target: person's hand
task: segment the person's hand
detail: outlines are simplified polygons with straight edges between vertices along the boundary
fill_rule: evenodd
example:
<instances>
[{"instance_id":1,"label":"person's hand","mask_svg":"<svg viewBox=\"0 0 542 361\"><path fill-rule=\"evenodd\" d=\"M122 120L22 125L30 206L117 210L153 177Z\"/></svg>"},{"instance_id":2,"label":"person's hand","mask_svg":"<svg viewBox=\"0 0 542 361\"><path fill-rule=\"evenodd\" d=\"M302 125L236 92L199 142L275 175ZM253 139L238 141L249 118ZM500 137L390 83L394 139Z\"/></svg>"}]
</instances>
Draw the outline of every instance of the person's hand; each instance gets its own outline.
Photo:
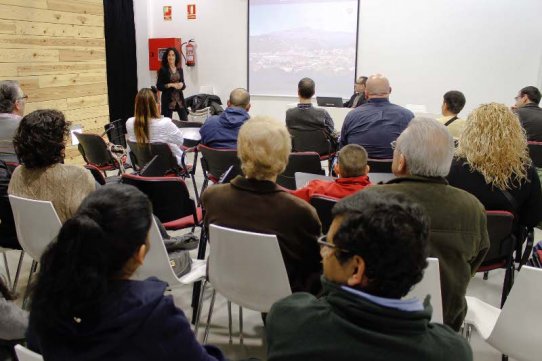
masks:
<instances>
[{"instance_id":1,"label":"person's hand","mask_svg":"<svg viewBox=\"0 0 542 361\"><path fill-rule=\"evenodd\" d=\"M181 90L184 84L185 83L180 82L178 83L176 83L175 86L176 89Z\"/></svg>"}]
</instances>

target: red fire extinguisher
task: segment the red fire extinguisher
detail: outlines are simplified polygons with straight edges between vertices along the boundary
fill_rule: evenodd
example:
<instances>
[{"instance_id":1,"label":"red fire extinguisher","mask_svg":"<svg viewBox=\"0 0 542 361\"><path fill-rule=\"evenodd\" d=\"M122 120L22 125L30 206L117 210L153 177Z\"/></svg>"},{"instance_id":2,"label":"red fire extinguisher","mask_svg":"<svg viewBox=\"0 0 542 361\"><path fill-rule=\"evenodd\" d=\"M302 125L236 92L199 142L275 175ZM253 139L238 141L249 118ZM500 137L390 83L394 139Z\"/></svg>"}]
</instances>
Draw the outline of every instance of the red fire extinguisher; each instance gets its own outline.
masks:
<instances>
[{"instance_id":1,"label":"red fire extinguisher","mask_svg":"<svg viewBox=\"0 0 542 361\"><path fill-rule=\"evenodd\" d=\"M196 45L194 40L190 39L187 43L185 47L186 57L186 65L189 66L195 66L196 62L195 61L195 51Z\"/></svg>"}]
</instances>

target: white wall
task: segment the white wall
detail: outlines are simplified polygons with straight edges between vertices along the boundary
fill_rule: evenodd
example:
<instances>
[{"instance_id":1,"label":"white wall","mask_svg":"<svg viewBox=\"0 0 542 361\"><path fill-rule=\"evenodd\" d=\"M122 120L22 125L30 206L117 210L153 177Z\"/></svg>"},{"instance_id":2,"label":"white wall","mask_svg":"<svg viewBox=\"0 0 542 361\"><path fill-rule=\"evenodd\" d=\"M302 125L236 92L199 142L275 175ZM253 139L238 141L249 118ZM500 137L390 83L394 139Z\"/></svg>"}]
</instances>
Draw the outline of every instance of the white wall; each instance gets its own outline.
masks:
<instances>
[{"instance_id":1,"label":"white wall","mask_svg":"<svg viewBox=\"0 0 542 361\"><path fill-rule=\"evenodd\" d=\"M494 101L512 104L513 98L521 87L528 85L542 86L542 23L539 19L542 9L542 0L360 0L360 19L358 57L358 75L381 72L389 77L393 90L390 101L403 105L408 104L426 105L428 113L439 113L443 92L453 89L462 90L468 99L463 115L481 103ZM147 38L180 37L185 41L193 37L197 43L197 66L190 68L185 67L186 95L198 93L201 85L211 85L224 102L232 88L247 86L247 0L198 1L194 0L134 0L137 44L139 86L146 86L155 81L155 75L148 71ZM252 114L266 114L282 119L288 103L295 102L295 98L282 97L276 98L252 96ZM197 4L197 20L186 20L186 6L189 2ZM173 5L173 21L163 21L162 9L164 5ZM292 95L296 90L296 84L292 84Z\"/></svg>"}]
</instances>

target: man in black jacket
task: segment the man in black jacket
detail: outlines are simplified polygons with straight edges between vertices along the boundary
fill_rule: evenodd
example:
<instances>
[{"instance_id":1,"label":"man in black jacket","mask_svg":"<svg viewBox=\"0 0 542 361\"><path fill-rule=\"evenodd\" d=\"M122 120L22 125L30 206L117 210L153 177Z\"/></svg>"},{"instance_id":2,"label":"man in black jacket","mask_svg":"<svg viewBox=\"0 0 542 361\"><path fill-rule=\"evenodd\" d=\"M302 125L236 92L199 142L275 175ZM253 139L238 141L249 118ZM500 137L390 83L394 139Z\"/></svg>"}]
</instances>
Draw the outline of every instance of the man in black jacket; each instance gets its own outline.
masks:
<instances>
[{"instance_id":1,"label":"man in black jacket","mask_svg":"<svg viewBox=\"0 0 542 361\"><path fill-rule=\"evenodd\" d=\"M398 192L375 186L363 190L343 199L333 209L334 219L327 236L320 239L324 278L323 277L324 295L318 299L307 293L294 294L274 304L267 318L266 331L268 342L268 361L316 360L327 361L356 360L360 361L409 360L441 361L454 360L472 361L472 352L466 341L445 325L430 323L432 309L427 298L424 303L417 299L400 300L422 278L428 252L429 219L424 209Z\"/></svg>"},{"instance_id":2,"label":"man in black jacket","mask_svg":"<svg viewBox=\"0 0 542 361\"><path fill-rule=\"evenodd\" d=\"M365 93L366 84L368 77L364 76L357 77L354 87L354 93L351 97L349 101L343 104L344 107L349 108L355 108L361 105L366 102Z\"/></svg>"},{"instance_id":3,"label":"man in black jacket","mask_svg":"<svg viewBox=\"0 0 542 361\"><path fill-rule=\"evenodd\" d=\"M526 132L529 141L542 141L542 110L539 106L541 98L541 92L535 86L528 86L521 89L515 98L516 102L514 108L519 117L520 121Z\"/></svg>"}]
</instances>

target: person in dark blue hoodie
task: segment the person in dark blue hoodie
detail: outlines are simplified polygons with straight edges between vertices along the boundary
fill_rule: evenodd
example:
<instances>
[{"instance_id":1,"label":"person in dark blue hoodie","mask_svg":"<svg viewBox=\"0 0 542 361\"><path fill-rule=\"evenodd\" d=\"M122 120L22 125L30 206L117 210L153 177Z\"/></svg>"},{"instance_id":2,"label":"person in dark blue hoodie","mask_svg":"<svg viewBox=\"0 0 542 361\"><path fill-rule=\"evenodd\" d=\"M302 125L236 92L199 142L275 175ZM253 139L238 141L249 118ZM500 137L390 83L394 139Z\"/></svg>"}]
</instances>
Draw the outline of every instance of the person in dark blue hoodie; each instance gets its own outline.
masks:
<instances>
[{"instance_id":1,"label":"person in dark blue hoodie","mask_svg":"<svg viewBox=\"0 0 542 361\"><path fill-rule=\"evenodd\" d=\"M227 104L228 106L224 112L219 115L212 116L208 118L200 129L201 140L201 144L205 145L212 148L227 149L237 149L237 138L240 127L249 119L250 99L250 95L246 89L241 88L237 88L230 93L230 97Z\"/></svg>"},{"instance_id":2,"label":"person in dark blue hoodie","mask_svg":"<svg viewBox=\"0 0 542 361\"><path fill-rule=\"evenodd\" d=\"M119 184L100 188L85 199L74 216L64 223L57 238L48 248L40 260L40 270L32 294L29 326L27 334L28 348L42 354L47 361L64 360L78 361L95 360L135 361L140 360L225 360L220 350L212 346L201 346L197 341L183 312L175 306L171 296L163 296L167 284L153 277L139 282L129 278L143 262L149 247L147 239L152 217L151 204L147 197L134 187Z\"/></svg>"}]
</instances>

